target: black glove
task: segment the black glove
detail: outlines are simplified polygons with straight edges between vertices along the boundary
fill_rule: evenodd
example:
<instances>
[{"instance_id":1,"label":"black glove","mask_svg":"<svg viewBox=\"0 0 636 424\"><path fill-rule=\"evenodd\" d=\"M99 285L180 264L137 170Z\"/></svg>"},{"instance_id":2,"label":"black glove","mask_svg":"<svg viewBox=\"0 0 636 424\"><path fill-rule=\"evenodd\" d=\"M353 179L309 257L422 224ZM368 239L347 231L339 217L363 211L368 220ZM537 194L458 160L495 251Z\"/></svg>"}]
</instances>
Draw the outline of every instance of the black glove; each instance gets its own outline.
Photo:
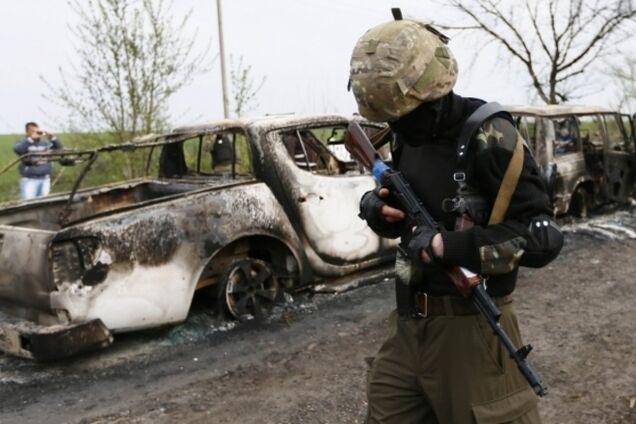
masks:
<instances>
[{"instance_id":1,"label":"black glove","mask_svg":"<svg viewBox=\"0 0 636 424\"><path fill-rule=\"evenodd\" d=\"M362 197L360 203L360 210L359 217L367 222L371 221L375 221L377 219L382 219L382 215L381 211L382 207L386 204L383 199L379 198L379 193L380 187L379 187L371 191L366 192Z\"/></svg>"},{"instance_id":2,"label":"black glove","mask_svg":"<svg viewBox=\"0 0 636 424\"><path fill-rule=\"evenodd\" d=\"M423 249L426 252L433 262L435 262L435 256L432 247L432 238L440 231L436 228L430 228L421 226L415 227L410 237L407 246L407 253L412 260L418 261L422 262L421 253Z\"/></svg>"},{"instance_id":3,"label":"black glove","mask_svg":"<svg viewBox=\"0 0 636 424\"><path fill-rule=\"evenodd\" d=\"M377 188L364 194L361 200L359 217L367 222L369 226L374 232L383 237L390 238L396 238L400 236L405 222L389 223L382 214L382 206L387 205L392 206L392 197L382 198L378 195L381 187Z\"/></svg>"}]
</instances>

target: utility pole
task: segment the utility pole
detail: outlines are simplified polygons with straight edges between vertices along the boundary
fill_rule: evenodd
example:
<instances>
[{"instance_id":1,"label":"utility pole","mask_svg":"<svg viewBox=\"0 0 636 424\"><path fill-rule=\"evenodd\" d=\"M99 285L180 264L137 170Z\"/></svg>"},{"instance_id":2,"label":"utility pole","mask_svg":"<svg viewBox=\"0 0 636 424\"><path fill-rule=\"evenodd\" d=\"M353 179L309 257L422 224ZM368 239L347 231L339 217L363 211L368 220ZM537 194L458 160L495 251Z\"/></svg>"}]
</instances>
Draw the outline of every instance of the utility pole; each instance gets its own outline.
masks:
<instances>
[{"instance_id":1,"label":"utility pole","mask_svg":"<svg viewBox=\"0 0 636 424\"><path fill-rule=\"evenodd\" d=\"M224 49L223 32L222 23L221 0L216 0L217 7L218 29L220 60L221 71L222 87L223 102L224 118L229 118L227 89L226 74L225 58Z\"/></svg>"}]
</instances>

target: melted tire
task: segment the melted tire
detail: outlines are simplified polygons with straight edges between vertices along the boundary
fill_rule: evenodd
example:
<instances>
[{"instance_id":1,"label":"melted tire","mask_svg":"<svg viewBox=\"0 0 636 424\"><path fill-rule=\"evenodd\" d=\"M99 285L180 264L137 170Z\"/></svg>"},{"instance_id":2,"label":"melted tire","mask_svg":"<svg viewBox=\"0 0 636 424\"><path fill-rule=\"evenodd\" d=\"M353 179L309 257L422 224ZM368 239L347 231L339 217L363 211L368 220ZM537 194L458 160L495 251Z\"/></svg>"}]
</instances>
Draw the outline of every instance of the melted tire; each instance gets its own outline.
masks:
<instances>
[{"instance_id":1,"label":"melted tire","mask_svg":"<svg viewBox=\"0 0 636 424\"><path fill-rule=\"evenodd\" d=\"M278 278L268 263L259 259L245 258L232 263L224 274L219 286L218 296L219 310L223 311L225 315L232 317L240 321L248 321L253 319L262 320L268 317L276 303L282 299L282 290Z\"/></svg>"}]
</instances>

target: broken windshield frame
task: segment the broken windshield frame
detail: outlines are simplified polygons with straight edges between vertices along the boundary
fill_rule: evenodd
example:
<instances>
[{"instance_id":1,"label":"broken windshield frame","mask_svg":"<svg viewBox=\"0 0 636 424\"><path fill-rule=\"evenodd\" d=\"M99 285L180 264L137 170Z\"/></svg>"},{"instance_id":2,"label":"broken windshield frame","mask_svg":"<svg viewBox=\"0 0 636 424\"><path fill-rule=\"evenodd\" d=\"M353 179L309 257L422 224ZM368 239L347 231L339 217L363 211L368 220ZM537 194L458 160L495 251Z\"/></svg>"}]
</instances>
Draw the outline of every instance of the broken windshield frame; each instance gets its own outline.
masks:
<instances>
[{"instance_id":1,"label":"broken windshield frame","mask_svg":"<svg viewBox=\"0 0 636 424\"><path fill-rule=\"evenodd\" d=\"M143 148L149 148L153 149L159 146L180 142L193 135L189 134L188 135L166 136L151 135L124 143L120 144L110 144L92 149L68 149L57 151L27 153L16 158L0 170L0 176L21 162L26 160L56 162L63 166L72 166L80 164L85 164L83 168L73 183L67 199L66 206L60 217L61 221L65 220L77 192L82 182L101 153L119 151L132 151ZM150 155L145 167L147 172L150 167Z\"/></svg>"},{"instance_id":2,"label":"broken windshield frame","mask_svg":"<svg viewBox=\"0 0 636 424\"><path fill-rule=\"evenodd\" d=\"M346 125L335 123L330 125L319 125L280 131L279 136L283 141L290 157L299 168L311 173L333 176L346 174L350 171L364 172L355 160L346 160L336 154L330 147L345 143L331 142L330 138L336 131L341 130L346 134ZM393 138L390 128L379 125L364 125L365 132L369 132L372 142L384 151L383 159L390 160L390 151ZM312 157L312 153L316 156L315 161ZM294 149L294 139L296 144Z\"/></svg>"}]
</instances>

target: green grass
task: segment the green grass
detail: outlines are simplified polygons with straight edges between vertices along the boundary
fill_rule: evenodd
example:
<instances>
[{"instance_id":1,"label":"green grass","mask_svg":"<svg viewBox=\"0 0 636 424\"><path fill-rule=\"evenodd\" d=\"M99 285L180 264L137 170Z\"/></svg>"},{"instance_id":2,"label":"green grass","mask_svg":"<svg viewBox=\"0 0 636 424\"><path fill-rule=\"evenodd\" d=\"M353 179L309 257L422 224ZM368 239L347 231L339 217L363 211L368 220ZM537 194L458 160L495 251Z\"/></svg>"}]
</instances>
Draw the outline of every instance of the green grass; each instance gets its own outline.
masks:
<instances>
[{"instance_id":1,"label":"green grass","mask_svg":"<svg viewBox=\"0 0 636 424\"><path fill-rule=\"evenodd\" d=\"M133 159L133 163L129 164L123 154L119 153L100 155L82 186L87 187L100 185L124 179L130 174L129 170L137 165L138 159ZM54 183L51 192L56 193L70 190L76 178L85 166L81 165L63 167L54 162L51 179ZM84 149L94 147L112 142L112 138L104 135L78 134L60 134L58 136L65 148ZM0 176L0 202L10 201L19 199L19 174L17 163ZM0 136L0 170L18 157L13 151L13 144L24 137L22 134L5 134ZM133 157L139 156L134 152Z\"/></svg>"},{"instance_id":2,"label":"green grass","mask_svg":"<svg viewBox=\"0 0 636 424\"><path fill-rule=\"evenodd\" d=\"M236 173L240 175L244 175L250 172L251 168L248 140L242 132L235 132L228 135L231 142L235 144L236 164ZM214 138L210 136L206 136L202 138L201 150L202 149L200 168L197 170L207 174L213 174L227 172L232 168L228 165L226 171L223 171L223 167L214 169L211 155L210 155ZM199 137L194 137L185 141L183 146L186 164L189 169L196 171L197 167L199 147Z\"/></svg>"},{"instance_id":3,"label":"green grass","mask_svg":"<svg viewBox=\"0 0 636 424\"><path fill-rule=\"evenodd\" d=\"M17 166L0 175L0 200L7 200L18 197L18 186L19 176ZM14 143L20 139L20 135L10 135L0 135L0 168L4 168L9 162L16 158L13 148Z\"/></svg>"},{"instance_id":4,"label":"green grass","mask_svg":"<svg viewBox=\"0 0 636 424\"><path fill-rule=\"evenodd\" d=\"M139 148L133 151L128 150L107 152L100 152L97 159L81 182L80 188L94 187L149 175L158 176L158 170L160 147L153 148ZM51 194L69 191L86 165L86 163L81 163L74 166L62 166L54 162L51 178L52 184ZM59 134L59 138L66 149L82 149L93 148L101 145L115 143L112 138L102 134ZM17 163L0 176L0 202L19 200L19 175ZM250 168L247 140L243 134L237 132L232 139L236 144L237 165L235 171L239 174L247 173ZM13 150L13 146L23 135L0 135L0 170L17 158ZM190 169L196 170L199 145L199 137L185 141L185 156L186 163ZM202 155L201 171L213 174L209 152L205 151ZM146 171L149 153L151 154L150 165Z\"/></svg>"}]
</instances>

